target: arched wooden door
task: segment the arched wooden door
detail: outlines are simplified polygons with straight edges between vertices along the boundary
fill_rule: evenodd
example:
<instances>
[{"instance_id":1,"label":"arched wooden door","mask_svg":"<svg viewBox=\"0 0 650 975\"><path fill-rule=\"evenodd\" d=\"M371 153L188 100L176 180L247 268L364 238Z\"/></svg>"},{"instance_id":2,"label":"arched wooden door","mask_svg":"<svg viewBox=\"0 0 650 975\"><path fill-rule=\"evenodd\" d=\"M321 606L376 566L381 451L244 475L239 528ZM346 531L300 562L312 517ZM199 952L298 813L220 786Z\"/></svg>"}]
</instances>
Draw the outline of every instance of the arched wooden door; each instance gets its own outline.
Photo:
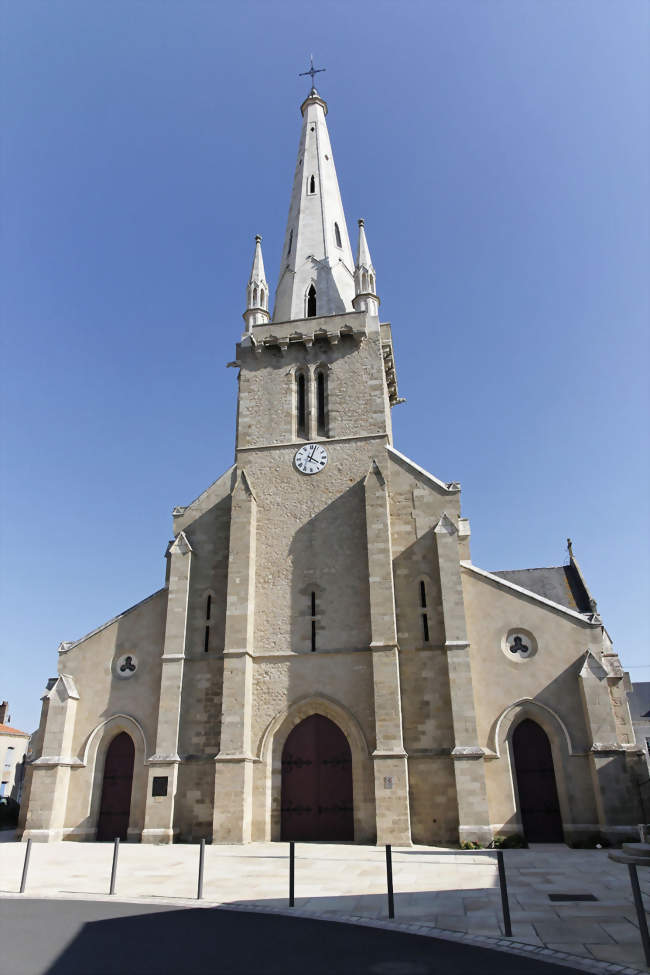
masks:
<instances>
[{"instance_id":1,"label":"arched wooden door","mask_svg":"<svg viewBox=\"0 0 650 975\"><path fill-rule=\"evenodd\" d=\"M314 714L304 720L291 731L285 743L282 756L281 817L281 835L283 840L326 840L337 841L354 839L352 772L351 752L347 739L337 725L320 714Z\"/></svg>"},{"instance_id":2,"label":"arched wooden door","mask_svg":"<svg viewBox=\"0 0 650 975\"><path fill-rule=\"evenodd\" d=\"M520 811L525 838L530 842L563 842L562 822L557 792L553 761L550 743L544 730L533 720L527 718L516 727L513 737L513 749L519 797Z\"/></svg>"},{"instance_id":3,"label":"arched wooden door","mask_svg":"<svg viewBox=\"0 0 650 975\"><path fill-rule=\"evenodd\" d=\"M122 840L126 840L129 821L135 749L132 739L123 731L115 737L110 744L106 754L103 779L100 810L96 837L98 841L114 839L118 837Z\"/></svg>"}]
</instances>

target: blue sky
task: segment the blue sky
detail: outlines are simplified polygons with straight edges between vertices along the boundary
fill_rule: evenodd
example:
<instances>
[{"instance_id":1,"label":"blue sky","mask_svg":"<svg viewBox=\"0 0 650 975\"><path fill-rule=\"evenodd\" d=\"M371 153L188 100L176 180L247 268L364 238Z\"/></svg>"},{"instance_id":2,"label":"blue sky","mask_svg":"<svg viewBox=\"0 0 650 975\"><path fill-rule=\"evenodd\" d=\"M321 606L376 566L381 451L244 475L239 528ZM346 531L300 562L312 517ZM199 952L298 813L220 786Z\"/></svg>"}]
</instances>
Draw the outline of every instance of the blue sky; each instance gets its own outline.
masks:
<instances>
[{"instance_id":1,"label":"blue sky","mask_svg":"<svg viewBox=\"0 0 650 975\"><path fill-rule=\"evenodd\" d=\"M2 659L0 697L9 699L13 723L30 730L37 724L44 681L57 671L57 643L78 637L162 586L172 506L189 502L233 462L236 372L226 368L238 339L255 233L262 233L267 279L275 287L296 153L309 52L328 70L317 79L330 108L328 120L349 228L364 216L384 317L393 324L400 392L408 401L394 410L396 447L443 479L462 481L464 514L471 518L473 561L488 570L563 564L569 535L615 644L635 679L650 679L646 618L648 603L648 7L645 0L463 0L408 2L255 3L24 0L2 4L1 117L2 470L1 475Z\"/></svg>"}]
</instances>

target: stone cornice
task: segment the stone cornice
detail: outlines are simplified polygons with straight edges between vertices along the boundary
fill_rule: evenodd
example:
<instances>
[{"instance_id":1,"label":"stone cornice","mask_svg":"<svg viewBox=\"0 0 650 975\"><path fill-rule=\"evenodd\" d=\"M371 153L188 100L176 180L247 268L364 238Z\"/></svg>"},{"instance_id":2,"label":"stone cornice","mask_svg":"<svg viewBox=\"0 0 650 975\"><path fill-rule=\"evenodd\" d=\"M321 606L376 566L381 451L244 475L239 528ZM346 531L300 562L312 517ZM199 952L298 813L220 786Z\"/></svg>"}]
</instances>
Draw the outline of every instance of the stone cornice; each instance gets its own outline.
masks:
<instances>
[{"instance_id":1,"label":"stone cornice","mask_svg":"<svg viewBox=\"0 0 650 975\"><path fill-rule=\"evenodd\" d=\"M387 448L389 454L405 464L439 488L449 493L458 493L461 485L457 482L444 482L439 479L392 446L390 444Z\"/></svg>"},{"instance_id":2,"label":"stone cornice","mask_svg":"<svg viewBox=\"0 0 650 975\"><path fill-rule=\"evenodd\" d=\"M576 620L589 627L601 628L601 620L595 621L580 613L537 594L476 566L467 560L459 560L462 568L485 578L501 587L524 596L547 606Z\"/></svg>"},{"instance_id":3,"label":"stone cornice","mask_svg":"<svg viewBox=\"0 0 650 975\"><path fill-rule=\"evenodd\" d=\"M174 753L169 755L159 754L155 754L146 760L144 764L151 766L158 766L178 764L182 761L178 754Z\"/></svg>"},{"instance_id":4,"label":"stone cornice","mask_svg":"<svg viewBox=\"0 0 650 975\"><path fill-rule=\"evenodd\" d=\"M382 439L388 442L388 433L384 433L356 435L352 436L324 438L325 437L315 437L312 442L317 442L327 446L338 443L353 442ZM305 440L301 439L272 444L265 444L237 447L236 452L240 453L252 451L271 450L276 449L297 448L305 444ZM391 449L387 444L387 449Z\"/></svg>"}]
</instances>

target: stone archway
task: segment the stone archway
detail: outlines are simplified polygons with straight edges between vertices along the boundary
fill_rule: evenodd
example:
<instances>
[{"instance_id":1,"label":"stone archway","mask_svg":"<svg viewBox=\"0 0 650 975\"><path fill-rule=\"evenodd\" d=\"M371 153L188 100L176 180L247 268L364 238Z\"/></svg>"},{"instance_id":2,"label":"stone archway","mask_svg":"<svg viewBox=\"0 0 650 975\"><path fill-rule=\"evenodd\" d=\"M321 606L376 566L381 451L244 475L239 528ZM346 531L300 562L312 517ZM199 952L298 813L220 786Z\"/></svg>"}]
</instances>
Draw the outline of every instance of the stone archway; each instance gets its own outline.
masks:
<instances>
[{"instance_id":1,"label":"stone archway","mask_svg":"<svg viewBox=\"0 0 650 975\"><path fill-rule=\"evenodd\" d=\"M119 838L126 841L130 816L132 787L135 753L135 748L132 738L125 732L120 732L111 742L107 750L105 759L100 806L96 837L99 842Z\"/></svg>"},{"instance_id":2,"label":"stone archway","mask_svg":"<svg viewBox=\"0 0 650 975\"><path fill-rule=\"evenodd\" d=\"M335 723L321 714L315 713L306 718L294 727L286 739L282 754L281 812L281 836L283 840L306 840L337 841L354 840L352 757L347 738Z\"/></svg>"},{"instance_id":3,"label":"stone archway","mask_svg":"<svg viewBox=\"0 0 650 975\"><path fill-rule=\"evenodd\" d=\"M553 759L550 742L543 728L529 717L517 724L512 737L512 745L519 800L520 814L525 837L530 842L563 842L562 820L558 797Z\"/></svg>"}]
</instances>

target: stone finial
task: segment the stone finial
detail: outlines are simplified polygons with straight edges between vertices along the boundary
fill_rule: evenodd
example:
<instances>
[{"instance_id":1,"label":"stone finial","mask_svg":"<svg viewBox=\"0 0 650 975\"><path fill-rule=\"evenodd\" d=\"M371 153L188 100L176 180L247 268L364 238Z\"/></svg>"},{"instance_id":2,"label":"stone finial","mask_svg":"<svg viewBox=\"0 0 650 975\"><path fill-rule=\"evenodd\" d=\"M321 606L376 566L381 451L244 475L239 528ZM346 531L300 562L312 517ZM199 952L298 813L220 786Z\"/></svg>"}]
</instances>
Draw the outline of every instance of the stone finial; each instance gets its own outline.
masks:
<instances>
[{"instance_id":1,"label":"stone finial","mask_svg":"<svg viewBox=\"0 0 650 975\"><path fill-rule=\"evenodd\" d=\"M266 280L261 245L262 237L258 233L255 237L255 248L252 268L247 287L246 310L243 315L246 325L246 331L250 332L254 326L268 323L269 319L268 304L269 289Z\"/></svg>"},{"instance_id":2,"label":"stone finial","mask_svg":"<svg viewBox=\"0 0 650 975\"><path fill-rule=\"evenodd\" d=\"M377 316L378 312L379 300L376 293L376 274L369 251L365 229L365 223L363 219L358 219L359 233L357 255L354 274L355 292L355 298L353 304L356 310L365 310Z\"/></svg>"}]
</instances>

